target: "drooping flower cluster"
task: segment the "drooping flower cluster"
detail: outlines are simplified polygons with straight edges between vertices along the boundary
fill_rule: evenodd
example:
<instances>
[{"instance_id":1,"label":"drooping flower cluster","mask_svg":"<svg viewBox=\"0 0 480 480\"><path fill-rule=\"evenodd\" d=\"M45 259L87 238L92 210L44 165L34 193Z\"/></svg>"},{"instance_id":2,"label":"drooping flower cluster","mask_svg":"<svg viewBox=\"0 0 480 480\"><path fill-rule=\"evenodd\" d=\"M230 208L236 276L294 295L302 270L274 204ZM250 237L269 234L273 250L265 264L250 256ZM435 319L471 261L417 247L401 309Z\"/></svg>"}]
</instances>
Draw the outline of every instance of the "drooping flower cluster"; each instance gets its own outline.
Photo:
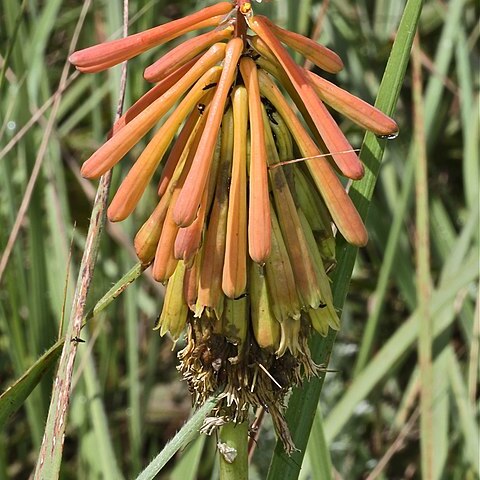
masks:
<instances>
[{"instance_id":1,"label":"drooping flower cluster","mask_svg":"<svg viewBox=\"0 0 480 480\"><path fill-rule=\"evenodd\" d=\"M168 331L176 340L187 326L188 344L180 353L180 368L198 405L220 388L223 399L215 413L225 421L246 421L250 407L266 406L288 451L294 449L282 417L282 400L289 387L320 371L310 358L307 341L313 330L325 336L329 328L339 329L339 320L333 305L328 273L335 265L335 245L332 222L348 242L362 247L368 239L365 228L336 173L355 180L363 177L363 165L326 108L325 103L378 136L390 136L398 130L395 122L373 107L293 62L283 43L329 73L341 71L343 64L334 52L301 35L279 28L266 18L254 15L249 2L238 0L234 3L222 2L186 17L122 39L97 45L72 54L70 61L82 72L99 72L188 32L207 27L215 28L178 45L144 71L145 80L157 83L115 123L112 137L83 164L82 175L96 179L117 164L163 117L164 121L125 177L108 208L109 220L122 221L134 210L146 188L163 162L158 188L159 202L135 237L135 250L143 263L152 263L153 278L166 284L166 295L158 327L162 336ZM301 156L302 162L288 163ZM294 104L285 99L285 90ZM309 129L299 118L297 108Z\"/></svg>"}]
</instances>

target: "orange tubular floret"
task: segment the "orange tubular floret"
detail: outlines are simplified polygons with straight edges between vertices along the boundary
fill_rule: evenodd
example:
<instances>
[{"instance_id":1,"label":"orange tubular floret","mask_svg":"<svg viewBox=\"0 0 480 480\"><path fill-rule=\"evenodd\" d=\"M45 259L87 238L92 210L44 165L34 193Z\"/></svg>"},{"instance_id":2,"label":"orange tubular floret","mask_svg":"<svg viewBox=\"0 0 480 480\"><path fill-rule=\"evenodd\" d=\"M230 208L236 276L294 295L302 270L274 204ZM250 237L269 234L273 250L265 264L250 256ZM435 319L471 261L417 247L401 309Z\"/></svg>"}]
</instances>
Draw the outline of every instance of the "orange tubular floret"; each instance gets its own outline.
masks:
<instances>
[{"instance_id":1,"label":"orange tubular floret","mask_svg":"<svg viewBox=\"0 0 480 480\"><path fill-rule=\"evenodd\" d=\"M262 17L253 17L248 21L251 27L265 42L275 55L285 70L301 98L314 122L316 127L336 164L342 173L349 178L360 179L364 173L364 168L358 157L323 103L318 97L310 83L303 69L298 66L290 56Z\"/></svg>"},{"instance_id":2,"label":"orange tubular floret","mask_svg":"<svg viewBox=\"0 0 480 480\"><path fill-rule=\"evenodd\" d=\"M229 38L232 36L233 26L222 30L215 30L193 38L184 42L164 55L158 60L150 66L145 69L144 74L145 81L156 82L168 75L185 63L190 60L198 54L202 52L213 44Z\"/></svg>"},{"instance_id":3,"label":"orange tubular floret","mask_svg":"<svg viewBox=\"0 0 480 480\"><path fill-rule=\"evenodd\" d=\"M248 238L249 252L251 259L260 264L264 264L270 252L271 244L271 221L270 216L267 167L268 163L262 107L256 64L249 57L243 57L240 63L240 70L248 93L250 132L251 144L249 192Z\"/></svg>"},{"instance_id":4,"label":"orange tubular floret","mask_svg":"<svg viewBox=\"0 0 480 480\"><path fill-rule=\"evenodd\" d=\"M166 282L174 272L177 265L178 261L174 256L174 244L179 228L173 220L172 211L173 203L171 204L168 208L157 247L152 272L153 278L159 282ZM174 202L178 192L176 190L171 201Z\"/></svg>"},{"instance_id":5,"label":"orange tubular floret","mask_svg":"<svg viewBox=\"0 0 480 480\"><path fill-rule=\"evenodd\" d=\"M191 86L195 82L209 69L224 57L225 48L224 44L219 43L212 46L206 54L173 86L169 90L150 105L96 151L83 165L81 172L84 177L95 178L103 174L114 166L159 120Z\"/></svg>"},{"instance_id":6,"label":"orange tubular floret","mask_svg":"<svg viewBox=\"0 0 480 480\"><path fill-rule=\"evenodd\" d=\"M153 260L164 222L168 206L165 205L165 202L160 201L150 216L137 233L134 240L134 245L137 256L143 264L147 264Z\"/></svg>"},{"instance_id":7,"label":"orange tubular floret","mask_svg":"<svg viewBox=\"0 0 480 480\"><path fill-rule=\"evenodd\" d=\"M199 265L201 258L201 252L196 255L194 260L192 266L186 269L184 279L183 290L183 294L185 301L190 309L191 310L195 310L195 305L197 301L198 295L199 267Z\"/></svg>"},{"instance_id":8,"label":"orange tubular floret","mask_svg":"<svg viewBox=\"0 0 480 480\"><path fill-rule=\"evenodd\" d=\"M156 133L130 170L117 191L108 210L108 216L111 221L121 221L131 214L136 206L164 155L180 125L190 112L207 93L204 89L206 85L217 81L221 73L222 67L214 66L199 80Z\"/></svg>"},{"instance_id":9,"label":"orange tubular floret","mask_svg":"<svg viewBox=\"0 0 480 480\"><path fill-rule=\"evenodd\" d=\"M339 112L354 122L366 129L380 136L392 135L398 133L398 126L395 121L375 107L317 75L312 72L307 71L307 75L319 97L326 103Z\"/></svg>"},{"instance_id":10,"label":"orange tubular floret","mask_svg":"<svg viewBox=\"0 0 480 480\"><path fill-rule=\"evenodd\" d=\"M205 27L214 26L218 24L224 16L217 16L212 18L194 25L194 26L175 33L172 37L164 39L164 43L172 39L182 35L187 32ZM100 63L85 67L77 66L76 69L82 73L97 73L108 69L120 63L117 58L108 62ZM143 52L132 55L135 56ZM130 60L128 58L124 60Z\"/></svg>"},{"instance_id":11,"label":"orange tubular floret","mask_svg":"<svg viewBox=\"0 0 480 480\"><path fill-rule=\"evenodd\" d=\"M173 146L162 170L158 188L158 195L162 196L165 192L174 174L175 170L182 155L196 126L200 113L198 109L195 109L190 115L177 138Z\"/></svg>"},{"instance_id":12,"label":"orange tubular floret","mask_svg":"<svg viewBox=\"0 0 480 480\"><path fill-rule=\"evenodd\" d=\"M116 132L128 123L168 90L178 82L193 66L201 57L200 55L194 58L187 63L183 65L161 81L147 92L134 103L115 123L112 130Z\"/></svg>"},{"instance_id":13,"label":"orange tubular floret","mask_svg":"<svg viewBox=\"0 0 480 480\"><path fill-rule=\"evenodd\" d=\"M239 38L233 38L227 45L225 56L223 72L218 83L208 116L208 124L209 128L205 130L194 158L191 171L180 194L174 210L174 218L177 224L182 227L188 226L194 221L206 185L212 162L213 154L229 90L234 80L238 62L243 50L243 41Z\"/></svg>"},{"instance_id":14,"label":"orange tubular floret","mask_svg":"<svg viewBox=\"0 0 480 480\"><path fill-rule=\"evenodd\" d=\"M342 70L344 66L340 57L333 51L309 38L297 33L286 30L270 22L267 18L262 16L261 18L266 22L273 31L274 34L284 43L301 54L302 55L320 68L330 73L337 73Z\"/></svg>"},{"instance_id":15,"label":"orange tubular floret","mask_svg":"<svg viewBox=\"0 0 480 480\"><path fill-rule=\"evenodd\" d=\"M234 126L233 132L234 138L231 180L229 195L224 266L223 270L222 285L223 292L230 298L237 298L245 291L247 280L247 268L246 264L247 254L247 179L247 169L246 165L247 155L247 145L245 141L248 127L248 99L246 89L242 87L236 87L232 95Z\"/></svg>"},{"instance_id":16,"label":"orange tubular floret","mask_svg":"<svg viewBox=\"0 0 480 480\"><path fill-rule=\"evenodd\" d=\"M196 29L211 25L216 25L221 22L222 16L228 14L232 9L233 5L229 2L222 2L213 6L205 8L195 13L185 17L124 38L107 42L78 51L72 54L68 60L77 67L92 67L96 65L100 66L104 69L129 59L153 47L175 38L183 34Z\"/></svg>"}]
</instances>

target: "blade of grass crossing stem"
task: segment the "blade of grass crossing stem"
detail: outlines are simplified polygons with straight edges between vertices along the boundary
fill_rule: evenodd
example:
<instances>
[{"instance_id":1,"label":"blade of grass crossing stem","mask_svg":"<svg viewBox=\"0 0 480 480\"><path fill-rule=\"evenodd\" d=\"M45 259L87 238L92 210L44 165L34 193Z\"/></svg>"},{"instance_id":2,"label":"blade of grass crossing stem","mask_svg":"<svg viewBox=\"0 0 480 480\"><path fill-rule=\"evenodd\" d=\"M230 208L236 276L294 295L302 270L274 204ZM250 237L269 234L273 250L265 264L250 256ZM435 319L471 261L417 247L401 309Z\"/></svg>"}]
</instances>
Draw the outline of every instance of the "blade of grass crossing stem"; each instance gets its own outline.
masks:
<instances>
[{"instance_id":1,"label":"blade of grass crossing stem","mask_svg":"<svg viewBox=\"0 0 480 480\"><path fill-rule=\"evenodd\" d=\"M416 310L405 322L389 339L365 368L353 381L349 387L348 391L336 404L330 412L324 423L325 433L328 442L332 441L339 433L354 413L355 408L390 371L393 367L398 365L412 347L418 336L420 318ZM474 259L476 255L475 252L469 252L457 271L443 282L432 294L431 307L432 316L437 319L434 325L434 338L438 337L455 319L455 311L453 307L453 303L459 292L478 279L478 269Z\"/></svg>"},{"instance_id":2,"label":"blade of grass crossing stem","mask_svg":"<svg viewBox=\"0 0 480 480\"><path fill-rule=\"evenodd\" d=\"M64 342L63 340L56 343L29 368L19 380L18 380L0 396L0 429L2 429L10 417L22 406L33 390L37 386L44 374L52 368L59 356Z\"/></svg>"},{"instance_id":3,"label":"blade of grass crossing stem","mask_svg":"<svg viewBox=\"0 0 480 480\"><path fill-rule=\"evenodd\" d=\"M296 452L289 458L285 455L282 445L277 442L268 475L269 480L297 478L300 469L324 378L305 383L304 388L295 390L290 398L286 417L295 443L300 451ZM414 34L416 30L423 2L419 0L410 0L406 6L378 94L376 106L389 115L393 113L404 78ZM374 135L367 134L361 152L361 157L366 164L366 175L351 191L351 196L362 217L365 219L386 142L377 140ZM356 248L347 246L339 240L338 265L333 285L335 306L341 310L345 298L357 252ZM314 336L311 347L313 360L320 364L328 364L336 333L331 332L324 340Z\"/></svg>"},{"instance_id":4,"label":"blade of grass crossing stem","mask_svg":"<svg viewBox=\"0 0 480 480\"><path fill-rule=\"evenodd\" d=\"M170 480L196 480L199 466L206 439L206 435L199 435L185 450L180 459L175 464L175 466L170 476Z\"/></svg>"},{"instance_id":5,"label":"blade of grass crossing stem","mask_svg":"<svg viewBox=\"0 0 480 480\"><path fill-rule=\"evenodd\" d=\"M457 406L459 422L464 441L464 446L463 450L464 458L468 463L470 469L477 477L479 473L479 446L478 423L471 420L477 418L477 415L468 399L468 394L464 379L462 375L462 369L458 362L452 347L448 345L447 349L448 355L448 376L449 378L454 400Z\"/></svg>"},{"instance_id":6,"label":"blade of grass crossing stem","mask_svg":"<svg viewBox=\"0 0 480 480\"><path fill-rule=\"evenodd\" d=\"M169 442L165 447L138 476L136 480L153 480L156 476L173 456L198 436L198 433L203 423L211 411L216 405L218 401L217 397L211 397L194 414L180 430Z\"/></svg>"},{"instance_id":7,"label":"blade of grass crossing stem","mask_svg":"<svg viewBox=\"0 0 480 480\"><path fill-rule=\"evenodd\" d=\"M0 395L0 429L3 429L9 418L21 407L37 385L45 373L52 368L61 352L66 338L62 338L52 346L10 387ZM138 263L127 272L96 304L94 308L88 313L84 319L83 325L96 316L109 306L126 288L140 276L145 267Z\"/></svg>"}]
</instances>

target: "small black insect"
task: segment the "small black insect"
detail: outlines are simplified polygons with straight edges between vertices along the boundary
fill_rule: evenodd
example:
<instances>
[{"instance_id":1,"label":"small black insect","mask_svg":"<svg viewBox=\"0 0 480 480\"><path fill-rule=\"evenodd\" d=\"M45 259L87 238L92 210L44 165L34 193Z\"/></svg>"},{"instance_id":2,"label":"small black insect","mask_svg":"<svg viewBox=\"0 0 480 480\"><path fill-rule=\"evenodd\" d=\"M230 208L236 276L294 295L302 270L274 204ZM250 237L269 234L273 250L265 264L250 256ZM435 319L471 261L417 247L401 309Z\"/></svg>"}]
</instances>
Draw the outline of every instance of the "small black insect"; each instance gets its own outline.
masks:
<instances>
[{"instance_id":1,"label":"small black insect","mask_svg":"<svg viewBox=\"0 0 480 480\"><path fill-rule=\"evenodd\" d=\"M248 295L248 293L246 292L242 294L235 298L233 299L235 300L239 300L247 297Z\"/></svg>"},{"instance_id":2,"label":"small black insect","mask_svg":"<svg viewBox=\"0 0 480 480\"><path fill-rule=\"evenodd\" d=\"M204 90L204 91L215 87L216 85L217 87L217 83L209 83L211 84L207 84L205 87L204 86L202 90Z\"/></svg>"},{"instance_id":3,"label":"small black insect","mask_svg":"<svg viewBox=\"0 0 480 480\"><path fill-rule=\"evenodd\" d=\"M85 340L84 340L77 336L76 336L71 339L71 342L80 343L85 343Z\"/></svg>"},{"instance_id":4,"label":"small black insect","mask_svg":"<svg viewBox=\"0 0 480 480\"><path fill-rule=\"evenodd\" d=\"M206 107L205 104L201 103L200 102L197 106L197 108L200 114L203 115L204 112Z\"/></svg>"},{"instance_id":5,"label":"small black insect","mask_svg":"<svg viewBox=\"0 0 480 480\"><path fill-rule=\"evenodd\" d=\"M273 125L278 125L278 123L273 116L273 114L277 112L275 108L271 102L266 98L265 97L261 97L261 101L265 107L267 115L271 123L275 124Z\"/></svg>"}]
</instances>

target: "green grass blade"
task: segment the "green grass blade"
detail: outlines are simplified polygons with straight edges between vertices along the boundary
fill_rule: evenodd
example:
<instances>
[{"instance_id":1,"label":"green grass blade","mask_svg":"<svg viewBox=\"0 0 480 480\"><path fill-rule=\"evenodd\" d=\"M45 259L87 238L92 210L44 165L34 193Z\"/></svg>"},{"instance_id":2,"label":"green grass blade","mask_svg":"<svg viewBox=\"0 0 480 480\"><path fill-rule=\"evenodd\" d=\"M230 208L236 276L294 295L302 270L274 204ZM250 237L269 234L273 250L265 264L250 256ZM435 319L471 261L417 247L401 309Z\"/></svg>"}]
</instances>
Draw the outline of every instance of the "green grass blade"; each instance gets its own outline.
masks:
<instances>
[{"instance_id":1,"label":"green grass blade","mask_svg":"<svg viewBox=\"0 0 480 480\"><path fill-rule=\"evenodd\" d=\"M368 318L360 345L360 349L357 358L354 371L354 377L364 368L370 357L375 339L385 297L389 284L390 277L395 264L395 261L398 256L399 242L404 223L405 214L411 201L411 191L413 183L414 164L415 156L409 155L404 174L404 180L401 193L394 214L391 228L389 233L385 251L379 273L377 285L374 295L375 300L373 308Z\"/></svg>"},{"instance_id":2,"label":"green grass blade","mask_svg":"<svg viewBox=\"0 0 480 480\"><path fill-rule=\"evenodd\" d=\"M291 458L286 456L280 443L277 443L268 475L268 479L294 479L298 477L322 386L324 377L306 383L304 388L295 390L289 402L286 418L291 431L293 440L300 451L293 454ZM376 106L390 115L394 112L409 59L410 51L423 3L421 0L410 0L406 6L385 72L378 95ZM366 165L366 176L351 189L351 196L362 217L365 218L373 191L385 145L385 141L379 141L373 134L367 134L361 152L361 157ZM338 265L334 281L334 297L336 307L341 309L344 302L357 252L357 248L349 247L339 241ZM331 332L325 339L315 337L312 342L312 356L318 364L327 364L336 334Z\"/></svg>"},{"instance_id":3,"label":"green grass blade","mask_svg":"<svg viewBox=\"0 0 480 480\"><path fill-rule=\"evenodd\" d=\"M126 293L125 297L126 323L125 335L127 340L127 356L128 376L129 416L128 414L129 424L130 449L132 459L131 472L138 472L141 467L142 425L141 410L141 394L140 371L140 354L139 350L140 346L137 297L138 299L138 290L137 285L133 285ZM123 264L128 265L129 261L128 256L125 251Z\"/></svg>"}]
</instances>

